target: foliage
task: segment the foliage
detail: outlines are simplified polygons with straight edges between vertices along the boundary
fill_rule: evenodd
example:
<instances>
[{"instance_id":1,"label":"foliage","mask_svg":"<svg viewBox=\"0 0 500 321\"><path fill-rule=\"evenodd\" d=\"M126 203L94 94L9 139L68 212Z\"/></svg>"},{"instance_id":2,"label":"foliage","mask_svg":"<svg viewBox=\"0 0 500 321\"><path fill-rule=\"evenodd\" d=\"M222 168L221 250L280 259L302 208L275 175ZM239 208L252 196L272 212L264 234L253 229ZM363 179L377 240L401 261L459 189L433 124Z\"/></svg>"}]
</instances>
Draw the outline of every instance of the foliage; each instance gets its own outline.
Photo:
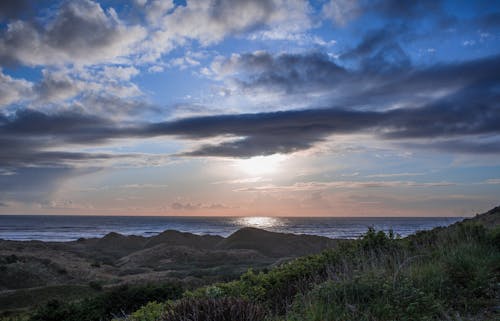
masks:
<instances>
[{"instance_id":1,"label":"foliage","mask_svg":"<svg viewBox=\"0 0 500 321\"><path fill-rule=\"evenodd\" d=\"M463 316L480 319L493 319L494 312L484 308L494 305L499 293L498 287L500 260L500 252L493 241L496 236L494 231L489 232L481 226L465 224L452 229L428 232L393 245L381 240L377 233L368 233L371 240L364 239L359 242L363 249L366 244L387 250L379 253L378 265L360 264L363 259L349 267L357 271L351 275L341 275L315 286L313 290L301 294L296 297L287 319L291 321L350 320L462 320ZM397 257L404 258L400 263L392 268L383 264L384 256L387 262L398 263Z\"/></svg>"},{"instance_id":2,"label":"foliage","mask_svg":"<svg viewBox=\"0 0 500 321\"><path fill-rule=\"evenodd\" d=\"M224 321L263 321L266 316L266 311L258 305L247 300L232 298L208 299L197 299L185 298L171 306L160 319L162 321L205 321L209 320Z\"/></svg>"},{"instance_id":3,"label":"foliage","mask_svg":"<svg viewBox=\"0 0 500 321\"><path fill-rule=\"evenodd\" d=\"M500 253L496 241L498 230L488 231L481 225L467 223L449 228L419 233L409 238L401 239L390 233L378 232L370 228L362 239L342 244L336 249L325 251L321 254L303 257L265 273L256 273L250 270L237 281L213 285L187 294L193 298L213 298L236 297L259 303L268 308L272 316L286 315L291 320L441 320L449 315L472 315L482 313L480 309L494 304L497 288Z\"/></svg>"},{"instance_id":4,"label":"foliage","mask_svg":"<svg viewBox=\"0 0 500 321\"><path fill-rule=\"evenodd\" d=\"M321 284L305 296L297 298L292 308L293 312L290 316L290 320L377 320L432 320L435 315L439 315L441 306L431 294L422 291L406 280L399 282L397 287L393 287L393 283L386 279L372 276L367 276L360 278L338 282L328 281Z\"/></svg>"},{"instance_id":5,"label":"foliage","mask_svg":"<svg viewBox=\"0 0 500 321\"><path fill-rule=\"evenodd\" d=\"M128 319L130 321L156 321L160 319L165 314L168 307L168 303L159 303L155 301L150 302L133 313Z\"/></svg>"},{"instance_id":6,"label":"foliage","mask_svg":"<svg viewBox=\"0 0 500 321\"><path fill-rule=\"evenodd\" d=\"M37 310L34 315L30 318L30 321L93 321L110 320L115 316L124 315L133 312L145 304L151 301L161 301L179 298L182 294L183 290L181 286L177 284L169 284L160 286L156 285L138 286L122 286L94 297L75 302L66 303L56 300L51 301Z\"/></svg>"},{"instance_id":7,"label":"foliage","mask_svg":"<svg viewBox=\"0 0 500 321\"><path fill-rule=\"evenodd\" d=\"M483 225L467 222L416 234L403 239L391 233L378 232L371 228L360 240L340 242L337 247L318 254L300 258L264 272L247 271L236 281L215 284L184 293L184 297L179 300L180 290L171 292L161 298L154 295L137 296L130 293L122 301L109 294L107 298L93 299L71 304L49 304L29 321L74 320L107 320L114 314L129 313L149 301L153 301L125 318L130 321L187 321L208 320L219 321L258 320L303 321L344 320L484 320L499 318L498 313L491 309L500 295L499 283L500 279L500 228L486 229ZM103 307L103 301L110 302Z\"/></svg>"}]
</instances>

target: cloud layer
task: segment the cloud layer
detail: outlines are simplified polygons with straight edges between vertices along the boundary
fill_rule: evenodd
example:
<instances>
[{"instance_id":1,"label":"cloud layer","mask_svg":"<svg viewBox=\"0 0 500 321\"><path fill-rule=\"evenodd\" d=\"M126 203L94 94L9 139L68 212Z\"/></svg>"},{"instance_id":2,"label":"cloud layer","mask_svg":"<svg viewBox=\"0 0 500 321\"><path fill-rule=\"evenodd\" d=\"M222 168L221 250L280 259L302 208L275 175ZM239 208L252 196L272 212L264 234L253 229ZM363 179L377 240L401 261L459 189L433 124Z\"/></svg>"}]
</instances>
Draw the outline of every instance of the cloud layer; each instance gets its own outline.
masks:
<instances>
[{"instance_id":1,"label":"cloud layer","mask_svg":"<svg viewBox=\"0 0 500 321\"><path fill-rule=\"evenodd\" d=\"M498 6L480 2L457 5L454 9L440 1L405 2L389 0L364 1L246 0L168 1L148 0L116 2L87 0L77 1L6 1L0 3L0 194L0 205L9 205L9 200L22 199L23 189L28 200L46 200L67 178L121 166L125 163L151 164L155 158L170 158L194 163L199 159L207 162L304 151L315 151L345 138L361 135L376 143L396 149L424 150L435 155L500 155L500 60L498 43L500 23ZM207 210L211 202L170 202L168 208L180 210ZM219 177L217 181L245 181L245 178ZM270 187L299 186L291 182L281 185L273 181ZM400 172L410 172L414 169L403 168Z\"/></svg>"}]
</instances>

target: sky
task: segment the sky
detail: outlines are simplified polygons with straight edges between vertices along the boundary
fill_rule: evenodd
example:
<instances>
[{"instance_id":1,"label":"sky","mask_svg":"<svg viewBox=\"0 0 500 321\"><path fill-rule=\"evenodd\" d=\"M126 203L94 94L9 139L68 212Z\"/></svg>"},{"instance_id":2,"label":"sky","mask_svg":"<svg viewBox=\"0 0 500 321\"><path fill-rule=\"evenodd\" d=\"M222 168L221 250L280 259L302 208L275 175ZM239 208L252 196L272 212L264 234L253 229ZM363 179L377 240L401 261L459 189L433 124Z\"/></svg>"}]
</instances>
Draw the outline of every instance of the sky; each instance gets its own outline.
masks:
<instances>
[{"instance_id":1,"label":"sky","mask_svg":"<svg viewBox=\"0 0 500 321\"><path fill-rule=\"evenodd\" d=\"M467 216L500 205L500 1L299 0L205 0L201 1L104 0L54 1L2 0L0 4L0 214L162 215L273 216Z\"/></svg>"}]
</instances>

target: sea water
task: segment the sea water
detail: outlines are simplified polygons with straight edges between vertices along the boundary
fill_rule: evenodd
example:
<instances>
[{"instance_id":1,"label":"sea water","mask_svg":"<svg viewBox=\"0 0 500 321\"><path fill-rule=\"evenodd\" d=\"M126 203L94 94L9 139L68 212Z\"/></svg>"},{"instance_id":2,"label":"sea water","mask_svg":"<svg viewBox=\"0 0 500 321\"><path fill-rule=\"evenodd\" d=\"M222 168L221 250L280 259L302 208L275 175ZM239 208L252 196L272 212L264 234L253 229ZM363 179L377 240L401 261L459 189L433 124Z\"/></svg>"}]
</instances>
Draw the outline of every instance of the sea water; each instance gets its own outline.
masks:
<instances>
[{"instance_id":1,"label":"sea water","mask_svg":"<svg viewBox=\"0 0 500 321\"><path fill-rule=\"evenodd\" d=\"M55 215L0 215L0 238L12 240L72 241L81 238L101 237L111 232L115 232L126 235L153 236L170 229L197 234L203 234L218 235L226 237L243 227L254 227L276 232L319 235L334 238L357 238L364 234L369 227L384 231L392 230L403 237L420 230L427 230L440 226L446 226L463 219L459 217L343 217L184 217L136 216L77 216Z\"/></svg>"}]
</instances>

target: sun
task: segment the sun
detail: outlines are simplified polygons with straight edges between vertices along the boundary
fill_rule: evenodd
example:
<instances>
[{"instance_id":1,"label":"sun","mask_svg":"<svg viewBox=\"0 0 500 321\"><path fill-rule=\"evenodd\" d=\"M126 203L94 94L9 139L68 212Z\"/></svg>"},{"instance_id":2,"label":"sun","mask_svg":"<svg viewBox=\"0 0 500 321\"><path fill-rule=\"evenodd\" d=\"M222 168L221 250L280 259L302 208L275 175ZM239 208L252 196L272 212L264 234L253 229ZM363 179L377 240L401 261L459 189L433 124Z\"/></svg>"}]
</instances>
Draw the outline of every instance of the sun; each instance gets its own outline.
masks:
<instances>
[{"instance_id":1,"label":"sun","mask_svg":"<svg viewBox=\"0 0 500 321\"><path fill-rule=\"evenodd\" d=\"M237 160L235 166L240 170L250 175L259 175L270 174L274 173L281 167L282 163L286 158L284 155L278 154L267 156L258 156L252 157L247 159Z\"/></svg>"}]
</instances>

